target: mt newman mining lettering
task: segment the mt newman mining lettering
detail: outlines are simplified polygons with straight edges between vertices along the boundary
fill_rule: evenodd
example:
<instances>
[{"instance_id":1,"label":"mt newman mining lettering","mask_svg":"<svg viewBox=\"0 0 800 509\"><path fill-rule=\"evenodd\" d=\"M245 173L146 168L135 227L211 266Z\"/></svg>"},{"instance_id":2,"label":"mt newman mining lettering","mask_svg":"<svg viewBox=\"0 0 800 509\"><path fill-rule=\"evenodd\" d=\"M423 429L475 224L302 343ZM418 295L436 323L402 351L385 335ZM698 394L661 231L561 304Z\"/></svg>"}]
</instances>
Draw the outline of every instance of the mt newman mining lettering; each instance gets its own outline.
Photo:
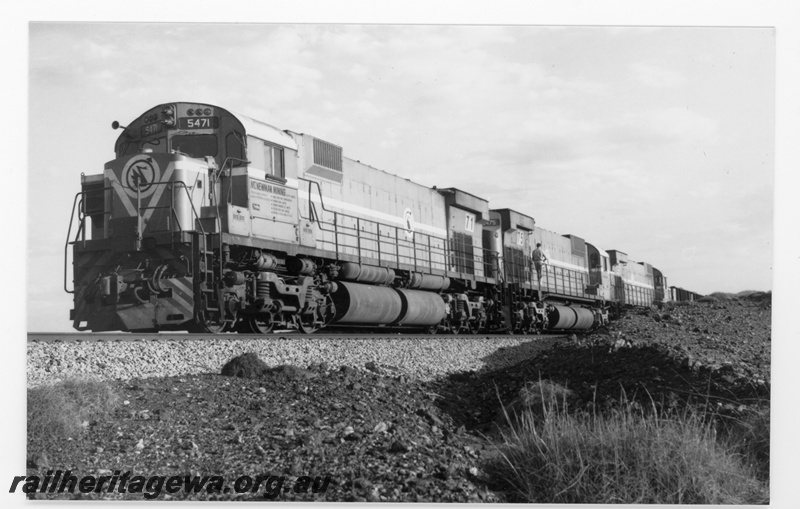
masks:
<instances>
[{"instance_id":1,"label":"mt newman mining lettering","mask_svg":"<svg viewBox=\"0 0 800 509\"><path fill-rule=\"evenodd\" d=\"M258 190L270 193L279 195L284 196L286 195L286 189L282 187L277 187L272 185L257 181L251 179L251 187Z\"/></svg>"}]
</instances>

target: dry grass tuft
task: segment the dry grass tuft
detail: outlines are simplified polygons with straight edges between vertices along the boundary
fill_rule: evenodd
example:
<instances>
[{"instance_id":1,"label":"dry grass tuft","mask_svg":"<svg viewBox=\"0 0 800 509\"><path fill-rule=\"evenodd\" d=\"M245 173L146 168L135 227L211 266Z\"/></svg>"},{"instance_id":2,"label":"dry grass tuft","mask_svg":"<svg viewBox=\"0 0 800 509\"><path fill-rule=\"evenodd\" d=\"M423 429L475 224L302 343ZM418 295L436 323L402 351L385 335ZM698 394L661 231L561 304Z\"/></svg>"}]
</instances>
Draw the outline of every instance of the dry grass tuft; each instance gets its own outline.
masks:
<instances>
[{"instance_id":1,"label":"dry grass tuft","mask_svg":"<svg viewBox=\"0 0 800 509\"><path fill-rule=\"evenodd\" d=\"M118 403L119 397L111 385L107 383L91 381L66 381L56 385L40 387L28 390L27 407L28 442L42 444L52 441L62 441L68 437L77 438L90 423L107 417Z\"/></svg>"},{"instance_id":2,"label":"dry grass tuft","mask_svg":"<svg viewBox=\"0 0 800 509\"><path fill-rule=\"evenodd\" d=\"M563 406L547 405L539 417L528 411L507 430L503 431L498 455L485 469L498 488L506 490L513 501L540 503L558 503L759 504L768 502L768 486L756 478L756 468L743 461L741 452L717 438L713 425L696 413L689 411L678 417L659 417L654 410L646 412L636 405L623 402L620 408L605 414L591 413L570 414ZM753 429L755 436L764 436Z\"/></svg>"},{"instance_id":3,"label":"dry grass tuft","mask_svg":"<svg viewBox=\"0 0 800 509\"><path fill-rule=\"evenodd\" d=\"M767 401L759 406L752 407L738 417L720 419L719 433L722 438L735 452L739 454L743 462L750 468L754 470L759 480L769 483L770 473L770 409Z\"/></svg>"}]
</instances>

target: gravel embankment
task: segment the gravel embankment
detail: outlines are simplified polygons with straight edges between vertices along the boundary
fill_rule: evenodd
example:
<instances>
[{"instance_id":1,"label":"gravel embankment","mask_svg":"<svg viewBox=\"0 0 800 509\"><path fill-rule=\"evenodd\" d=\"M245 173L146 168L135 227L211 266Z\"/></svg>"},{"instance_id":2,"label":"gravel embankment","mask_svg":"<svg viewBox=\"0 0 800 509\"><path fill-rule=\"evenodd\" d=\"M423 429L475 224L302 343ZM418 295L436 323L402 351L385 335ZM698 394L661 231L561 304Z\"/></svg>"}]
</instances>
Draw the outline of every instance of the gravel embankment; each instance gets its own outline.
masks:
<instances>
[{"instance_id":1,"label":"gravel embankment","mask_svg":"<svg viewBox=\"0 0 800 509\"><path fill-rule=\"evenodd\" d=\"M56 383L68 379L103 380L126 380L134 378L166 377L219 372L222 365L235 356L252 351L270 366L289 364L304 367L317 363L326 363L332 367L349 366L361 369L369 361L412 378L430 380L440 375L461 371L501 368L534 356L551 345L553 340L526 336L502 338L450 338L434 337L423 339L378 338L353 340L340 338L293 339L279 336L273 339L175 340L128 342L84 342L56 343L34 342L28 344L27 367L27 384L29 388Z\"/></svg>"},{"instance_id":2,"label":"gravel embankment","mask_svg":"<svg viewBox=\"0 0 800 509\"><path fill-rule=\"evenodd\" d=\"M509 502L510 492L486 473L497 458L497 445L487 440L504 421L503 407L513 408L527 383L547 380L569 389L568 408L584 412L602 412L616 407L622 394L646 408L657 407L667 412L683 413L690 403L730 422L756 422L755 438L768 438L771 334L769 302L742 299L637 311L595 333L569 338L549 339L527 336L405 339L388 337L352 340L327 337L303 338L188 340L104 343L28 343L28 382L31 387L69 378L120 380L106 384L119 398L110 416L87 419L70 441L55 433L33 434L28 436L29 475L57 469L98 476L118 470L145 475L223 475L230 481L242 474L286 476L288 487L298 475L331 475L331 484L326 493L282 493L279 500L398 502ZM252 351L269 366L290 364L311 369L262 370L253 378L233 378L221 368L229 359ZM161 494L158 499L264 500L264 494L223 492ZM91 494L66 497L142 499L141 494Z\"/></svg>"}]
</instances>

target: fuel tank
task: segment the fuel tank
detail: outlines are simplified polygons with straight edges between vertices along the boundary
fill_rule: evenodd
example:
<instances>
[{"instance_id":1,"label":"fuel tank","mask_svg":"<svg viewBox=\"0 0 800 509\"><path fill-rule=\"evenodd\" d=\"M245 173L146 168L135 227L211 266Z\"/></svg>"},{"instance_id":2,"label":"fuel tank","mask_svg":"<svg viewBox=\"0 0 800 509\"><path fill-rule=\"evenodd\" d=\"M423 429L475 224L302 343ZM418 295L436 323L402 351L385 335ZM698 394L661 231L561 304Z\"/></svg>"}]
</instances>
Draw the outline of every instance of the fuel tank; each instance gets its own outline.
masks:
<instances>
[{"instance_id":1,"label":"fuel tank","mask_svg":"<svg viewBox=\"0 0 800 509\"><path fill-rule=\"evenodd\" d=\"M352 324L386 324L393 323L401 314L403 308L401 298L397 291L391 288L338 281L336 292L331 294L336 310L336 315L333 323Z\"/></svg>"},{"instance_id":2,"label":"fuel tank","mask_svg":"<svg viewBox=\"0 0 800 509\"><path fill-rule=\"evenodd\" d=\"M397 291L400 296L403 307L402 315L395 322L400 325L417 326L425 326L437 324L444 318L447 312L447 307L441 296L436 293L402 289L398 289Z\"/></svg>"},{"instance_id":3,"label":"fuel tank","mask_svg":"<svg viewBox=\"0 0 800 509\"><path fill-rule=\"evenodd\" d=\"M438 324L446 315L446 307L441 297L435 293L403 289L399 290L391 288L338 281L336 290L331 294L336 310L334 323L347 324L381 324L415 326L424 326Z\"/></svg>"},{"instance_id":4,"label":"fuel tank","mask_svg":"<svg viewBox=\"0 0 800 509\"><path fill-rule=\"evenodd\" d=\"M583 330L590 329L594 322L594 315L590 309L578 307L551 305L548 314L549 329L576 330Z\"/></svg>"}]
</instances>

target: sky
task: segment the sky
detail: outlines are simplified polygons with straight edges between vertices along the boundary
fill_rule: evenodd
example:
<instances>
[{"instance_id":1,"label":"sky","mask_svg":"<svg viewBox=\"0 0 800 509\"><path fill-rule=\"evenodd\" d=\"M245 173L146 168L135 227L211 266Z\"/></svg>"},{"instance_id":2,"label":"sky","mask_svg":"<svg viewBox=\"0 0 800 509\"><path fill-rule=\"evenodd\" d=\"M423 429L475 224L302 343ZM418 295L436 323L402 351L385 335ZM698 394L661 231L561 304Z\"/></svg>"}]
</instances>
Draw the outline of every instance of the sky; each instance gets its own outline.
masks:
<instances>
[{"instance_id":1,"label":"sky","mask_svg":"<svg viewBox=\"0 0 800 509\"><path fill-rule=\"evenodd\" d=\"M28 257L28 307L43 312L29 315L28 330L69 330L70 295L62 291L64 244L73 197L80 189L80 173L101 173L119 133L109 127L114 119L125 125L152 106L169 101L198 101L240 112L283 129L308 133L344 147L344 155L427 186L456 187L487 199L493 208L511 208L532 216L540 228L580 236L603 249L618 249L661 270L671 284L702 293L772 289L774 156L775 150L775 29L757 28L358 24L71 23L33 22L29 28L29 152Z\"/></svg>"}]
</instances>

